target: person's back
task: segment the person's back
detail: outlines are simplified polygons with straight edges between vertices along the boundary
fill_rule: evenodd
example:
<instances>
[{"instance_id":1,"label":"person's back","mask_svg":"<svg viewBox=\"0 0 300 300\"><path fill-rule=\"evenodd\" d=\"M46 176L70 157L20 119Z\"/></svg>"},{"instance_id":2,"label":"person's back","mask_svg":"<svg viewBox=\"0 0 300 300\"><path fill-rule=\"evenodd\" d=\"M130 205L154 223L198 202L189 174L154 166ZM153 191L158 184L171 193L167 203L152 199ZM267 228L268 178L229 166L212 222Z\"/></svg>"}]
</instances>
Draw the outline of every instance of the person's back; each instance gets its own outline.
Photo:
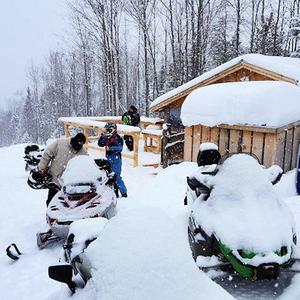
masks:
<instances>
[{"instance_id":1,"label":"person's back","mask_svg":"<svg viewBox=\"0 0 300 300\"><path fill-rule=\"evenodd\" d=\"M137 113L137 109L135 106L131 105L128 111L124 113L122 117L122 122L123 120L124 124L132 126L138 126L140 122L140 116L138 112ZM133 139L132 137L128 135L124 135L124 140L126 145L130 152L131 151L133 150Z\"/></svg>"}]
</instances>

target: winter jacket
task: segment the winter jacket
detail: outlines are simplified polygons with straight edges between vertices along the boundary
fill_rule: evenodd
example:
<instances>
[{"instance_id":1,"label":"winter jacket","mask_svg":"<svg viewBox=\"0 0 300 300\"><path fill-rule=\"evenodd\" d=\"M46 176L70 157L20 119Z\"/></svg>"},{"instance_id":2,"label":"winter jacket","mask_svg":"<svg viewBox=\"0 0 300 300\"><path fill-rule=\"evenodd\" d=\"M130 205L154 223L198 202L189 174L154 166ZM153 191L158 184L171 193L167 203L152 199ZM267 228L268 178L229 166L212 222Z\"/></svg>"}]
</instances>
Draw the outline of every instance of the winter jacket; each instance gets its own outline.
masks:
<instances>
[{"instance_id":1,"label":"winter jacket","mask_svg":"<svg viewBox=\"0 0 300 300\"><path fill-rule=\"evenodd\" d=\"M128 124L125 125L136 126L138 126L140 122L140 116L137 112L133 113L133 112L128 111L123 114L122 118L123 122L125 117L129 117L129 121L130 120Z\"/></svg>"},{"instance_id":2,"label":"winter jacket","mask_svg":"<svg viewBox=\"0 0 300 300\"><path fill-rule=\"evenodd\" d=\"M108 137L104 135L101 136L98 141L98 145L101 147L105 147L106 151L106 156L108 157L112 155L116 155L116 154L121 156L121 154L123 147L123 139L117 134L111 137Z\"/></svg>"},{"instance_id":3,"label":"winter jacket","mask_svg":"<svg viewBox=\"0 0 300 300\"><path fill-rule=\"evenodd\" d=\"M109 137L102 135L99 139L97 144L101 147L105 147L106 149L106 155L107 159L111 166L113 172L115 173L116 177L116 183L122 195L127 194L127 190L123 180L121 176L122 166L122 161L121 154L123 147L123 139L117 134L113 135L115 136Z\"/></svg>"},{"instance_id":4,"label":"winter jacket","mask_svg":"<svg viewBox=\"0 0 300 300\"><path fill-rule=\"evenodd\" d=\"M53 177L53 181L60 186L59 178L61 177L66 167L68 162L74 157L78 155L89 155L84 147L80 151L75 151L72 147L70 143L70 138L66 139L60 139L49 145L45 150L42 158L39 164L39 170L46 170L49 165L48 171Z\"/></svg>"}]
</instances>

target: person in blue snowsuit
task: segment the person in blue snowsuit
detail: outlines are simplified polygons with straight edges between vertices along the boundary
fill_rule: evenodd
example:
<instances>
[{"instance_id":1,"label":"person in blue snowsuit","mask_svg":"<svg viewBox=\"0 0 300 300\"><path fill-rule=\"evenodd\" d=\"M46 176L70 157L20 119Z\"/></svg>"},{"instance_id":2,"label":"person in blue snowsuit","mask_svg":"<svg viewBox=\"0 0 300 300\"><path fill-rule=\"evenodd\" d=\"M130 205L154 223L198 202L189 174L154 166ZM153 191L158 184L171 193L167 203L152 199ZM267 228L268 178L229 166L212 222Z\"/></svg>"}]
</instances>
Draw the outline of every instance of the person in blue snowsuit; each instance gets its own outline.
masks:
<instances>
[{"instance_id":1,"label":"person in blue snowsuit","mask_svg":"<svg viewBox=\"0 0 300 300\"><path fill-rule=\"evenodd\" d=\"M104 128L104 134L101 135L98 141L98 145L101 147L105 147L107 160L108 160L111 166L112 170L116 176L116 183L119 190L122 196L123 197L127 197L127 190L121 176L122 162L121 154L123 147L123 140L121 136L117 132L117 127L115 123L107 122Z\"/></svg>"}]
</instances>

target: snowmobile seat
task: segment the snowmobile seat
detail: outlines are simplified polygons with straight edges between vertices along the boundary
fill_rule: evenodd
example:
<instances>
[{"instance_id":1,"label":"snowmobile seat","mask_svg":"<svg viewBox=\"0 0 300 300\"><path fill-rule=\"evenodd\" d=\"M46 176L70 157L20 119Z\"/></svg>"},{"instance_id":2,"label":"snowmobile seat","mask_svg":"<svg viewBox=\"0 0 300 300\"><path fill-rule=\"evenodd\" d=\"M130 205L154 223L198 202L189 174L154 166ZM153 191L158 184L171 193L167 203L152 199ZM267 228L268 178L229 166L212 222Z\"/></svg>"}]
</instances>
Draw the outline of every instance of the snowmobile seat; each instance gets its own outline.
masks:
<instances>
[{"instance_id":1,"label":"snowmobile seat","mask_svg":"<svg viewBox=\"0 0 300 300\"><path fill-rule=\"evenodd\" d=\"M218 150L214 149L207 149L209 150L199 151L197 158L197 163L199 167L202 166L209 165L218 164L221 158L221 156Z\"/></svg>"},{"instance_id":2,"label":"snowmobile seat","mask_svg":"<svg viewBox=\"0 0 300 300\"><path fill-rule=\"evenodd\" d=\"M107 159L96 159L94 160L96 164L99 168L101 170L105 170L109 175L112 171L112 169Z\"/></svg>"}]
</instances>

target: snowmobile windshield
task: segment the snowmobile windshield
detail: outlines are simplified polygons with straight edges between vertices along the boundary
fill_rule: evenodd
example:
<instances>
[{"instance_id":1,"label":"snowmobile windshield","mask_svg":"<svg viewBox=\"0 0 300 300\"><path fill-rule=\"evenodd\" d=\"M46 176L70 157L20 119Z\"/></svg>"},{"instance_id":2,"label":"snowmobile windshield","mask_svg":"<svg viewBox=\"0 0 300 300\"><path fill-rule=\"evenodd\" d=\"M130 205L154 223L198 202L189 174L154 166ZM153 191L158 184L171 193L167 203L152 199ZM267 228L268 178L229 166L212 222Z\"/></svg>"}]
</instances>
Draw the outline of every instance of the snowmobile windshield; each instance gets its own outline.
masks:
<instances>
[{"instance_id":1,"label":"snowmobile windshield","mask_svg":"<svg viewBox=\"0 0 300 300\"><path fill-rule=\"evenodd\" d=\"M238 154L228 157L218 168L217 175L209 177L209 183L213 187L210 196L206 202L200 201L195 202L193 209L195 217L198 223L203 227L206 232L213 233L225 244L232 249L245 249L252 252L258 253L275 252L283 246L289 247L292 245L293 229L294 224L292 215L288 208L279 197L272 184L265 169L251 156L244 154Z\"/></svg>"},{"instance_id":2,"label":"snowmobile windshield","mask_svg":"<svg viewBox=\"0 0 300 300\"><path fill-rule=\"evenodd\" d=\"M220 161L219 162L220 165L224 164L225 161L234 155L244 154L252 157L256 160L257 160L258 163L260 163L260 162L257 156L253 153L247 152L239 153L235 152L237 153L232 153L226 154L223 156L222 157Z\"/></svg>"},{"instance_id":3,"label":"snowmobile windshield","mask_svg":"<svg viewBox=\"0 0 300 300\"><path fill-rule=\"evenodd\" d=\"M91 193L96 191L96 188L94 184L92 183L81 183L83 184L70 185L72 184L64 186L63 189L64 193L71 195L72 194L84 194Z\"/></svg>"}]
</instances>

